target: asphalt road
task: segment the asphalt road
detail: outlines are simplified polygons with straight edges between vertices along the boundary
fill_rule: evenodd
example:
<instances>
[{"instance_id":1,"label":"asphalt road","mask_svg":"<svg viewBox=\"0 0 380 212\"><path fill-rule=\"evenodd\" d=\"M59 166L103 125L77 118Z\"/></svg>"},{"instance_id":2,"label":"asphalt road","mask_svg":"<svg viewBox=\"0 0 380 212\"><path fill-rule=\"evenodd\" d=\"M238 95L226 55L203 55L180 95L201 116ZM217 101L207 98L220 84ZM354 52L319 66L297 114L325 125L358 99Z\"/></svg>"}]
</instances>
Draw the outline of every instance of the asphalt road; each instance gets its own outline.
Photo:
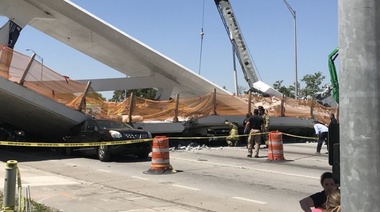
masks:
<instances>
[{"instance_id":1,"label":"asphalt road","mask_svg":"<svg viewBox=\"0 0 380 212\"><path fill-rule=\"evenodd\" d=\"M201 211L213 211L217 212L230 211L250 212L255 211L266 212L277 211L301 211L298 201L304 197L322 189L319 183L319 176L326 171L331 171L327 154L315 155L316 143L293 143L284 145L284 161L267 161L267 149L260 149L260 158L246 158L247 152L246 147L231 147L195 148L188 150L176 150L170 151L170 163L177 172L169 174L151 174L147 172L151 167L151 160L140 160L130 157L117 158L112 162L104 163L90 156L67 157L45 149L14 148L10 150L0 150L0 171L0 177L4 178L5 164L6 160L17 160L20 171L23 186L30 185L32 199L36 201L66 212L87 211L108 211L112 212L133 211L153 212L158 211L174 212ZM0 183L1 191L3 188L3 179ZM321 151L327 150L325 145Z\"/></svg>"}]
</instances>

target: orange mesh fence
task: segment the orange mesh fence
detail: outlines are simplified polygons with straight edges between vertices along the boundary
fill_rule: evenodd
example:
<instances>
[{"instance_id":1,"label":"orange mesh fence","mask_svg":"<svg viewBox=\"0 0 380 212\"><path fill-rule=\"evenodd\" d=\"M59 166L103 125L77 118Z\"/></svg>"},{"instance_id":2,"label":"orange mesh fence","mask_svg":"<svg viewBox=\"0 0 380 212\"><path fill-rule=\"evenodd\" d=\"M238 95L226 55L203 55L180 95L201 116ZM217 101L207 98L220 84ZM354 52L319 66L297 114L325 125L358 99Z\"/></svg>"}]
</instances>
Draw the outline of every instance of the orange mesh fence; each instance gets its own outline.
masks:
<instances>
[{"instance_id":1,"label":"orange mesh fence","mask_svg":"<svg viewBox=\"0 0 380 212\"><path fill-rule=\"evenodd\" d=\"M85 91L86 84L70 79L69 77L63 76L57 73L43 65L38 60L33 60L28 71L23 85L29 89L63 104L69 103L79 95ZM2 77L14 82L19 83L32 58L5 47L1 49L0 63L1 61L1 68L0 72Z\"/></svg>"},{"instance_id":2,"label":"orange mesh fence","mask_svg":"<svg viewBox=\"0 0 380 212\"><path fill-rule=\"evenodd\" d=\"M87 94L81 111L98 118L119 119L119 120L128 121L129 113L134 121L172 121L175 115L176 107L176 99L161 101L157 101L136 97L131 101L130 96L121 102L111 102L103 101L100 97L94 90L90 88ZM69 77L60 75L42 64L38 60L33 60L31 64L23 85L33 91L74 109L79 108L83 94L86 89L87 84L70 79ZM248 95L240 97L216 93L216 99L212 93L206 95L190 98L183 98L179 97L178 104L178 118L180 121L192 118L208 116L215 113L219 115L239 115L244 116L248 111ZM252 109L262 106L267 109L269 116L281 116L281 110L284 111L284 115L288 117L309 118L314 118L323 123L329 123L329 113L335 113L336 109L323 106L311 100L297 100L289 98L284 98L282 107L280 98L272 97L268 97L252 96L250 105ZM19 83L27 67L32 58L2 46L0 54L0 76L14 82Z\"/></svg>"}]
</instances>

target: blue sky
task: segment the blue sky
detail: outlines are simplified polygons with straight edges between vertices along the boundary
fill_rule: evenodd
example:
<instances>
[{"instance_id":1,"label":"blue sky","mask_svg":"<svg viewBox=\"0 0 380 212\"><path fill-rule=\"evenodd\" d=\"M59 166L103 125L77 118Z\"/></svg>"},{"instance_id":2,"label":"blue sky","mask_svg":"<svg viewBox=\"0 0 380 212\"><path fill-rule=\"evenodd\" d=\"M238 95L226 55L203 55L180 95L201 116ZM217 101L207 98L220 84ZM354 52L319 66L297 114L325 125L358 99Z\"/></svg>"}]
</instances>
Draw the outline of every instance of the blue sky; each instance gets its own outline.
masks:
<instances>
[{"instance_id":1,"label":"blue sky","mask_svg":"<svg viewBox=\"0 0 380 212\"><path fill-rule=\"evenodd\" d=\"M201 46L200 35L203 21L204 34L202 59L200 75L221 86L225 86L229 91L234 92L234 83L231 45L216 7L213 0L197 0L193 1L177 0L163 0L159 1L145 0L114 0L110 1L102 0L95 1L81 0L71 0L76 4L93 14L179 63L196 73L199 73L200 53ZM293 84L295 80L294 64L293 19L283 0L230 0L233 9L252 57L256 65L259 78L271 86L276 80L284 80L283 85L287 86ZM288 2L297 13L298 74L299 81L305 74L313 74L319 71L326 77L325 83L329 83L329 75L327 63L327 55L338 45L337 0L288 0ZM44 64L61 74L66 75L73 79L104 78L122 77L122 74L69 47L27 25L22 31L14 50L31 55L26 49L32 49L44 59ZM241 86L248 87L243 77L242 72L238 66L238 81ZM1 26L8 20L4 17L0 17ZM203 3L204 5L204 20L203 17Z\"/></svg>"}]
</instances>

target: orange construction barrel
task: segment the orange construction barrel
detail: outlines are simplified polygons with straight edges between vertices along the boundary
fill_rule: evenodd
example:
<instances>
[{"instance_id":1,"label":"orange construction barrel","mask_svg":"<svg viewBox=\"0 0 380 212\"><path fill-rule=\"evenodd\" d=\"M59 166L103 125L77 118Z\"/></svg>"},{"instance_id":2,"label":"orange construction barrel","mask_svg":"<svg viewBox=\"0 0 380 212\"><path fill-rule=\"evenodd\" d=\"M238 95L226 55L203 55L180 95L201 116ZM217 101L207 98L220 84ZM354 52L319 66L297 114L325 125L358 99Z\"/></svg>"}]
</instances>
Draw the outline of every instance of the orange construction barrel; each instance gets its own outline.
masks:
<instances>
[{"instance_id":1,"label":"orange construction barrel","mask_svg":"<svg viewBox=\"0 0 380 212\"><path fill-rule=\"evenodd\" d=\"M269 133L268 152L268 160L285 160L283 150L283 146L282 133L277 131L273 131Z\"/></svg>"},{"instance_id":2,"label":"orange construction barrel","mask_svg":"<svg viewBox=\"0 0 380 212\"><path fill-rule=\"evenodd\" d=\"M153 138L152 151L151 168L146 172L145 173L153 174L174 173L176 173L175 172L170 164L169 155L169 139L165 136L157 136Z\"/></svg>"}]
</instances>

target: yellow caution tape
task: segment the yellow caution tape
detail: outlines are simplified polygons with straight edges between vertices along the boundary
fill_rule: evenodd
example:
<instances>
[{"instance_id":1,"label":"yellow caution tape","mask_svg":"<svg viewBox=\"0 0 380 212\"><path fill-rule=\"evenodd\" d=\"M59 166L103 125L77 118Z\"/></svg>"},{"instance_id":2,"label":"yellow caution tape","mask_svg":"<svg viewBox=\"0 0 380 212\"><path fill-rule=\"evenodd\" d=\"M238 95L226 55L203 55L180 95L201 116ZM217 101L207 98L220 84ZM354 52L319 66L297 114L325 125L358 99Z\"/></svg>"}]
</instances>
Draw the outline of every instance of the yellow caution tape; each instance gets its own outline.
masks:
<instances>
[{"instance_id":1,"label":"yellow caution tape","mask_svg":"<svg viewBox=\"0 0 380 212\"><path fill-rule=\"evenodd\" d=\"M214 136L198 137L168 137L168 139L183 140L206 139L208 139L213 140L211 139L225 138L229 136L229 135L227 136ZM233 137L246 137L250 135L248 134L245 134L241 135L236 135ZM254 135L269 134L266 132L262 132L264 133L255 133L251 135Z\"/></svg>"},{"instance_id":2,"label":"yellow caution tape","mask_svg":"<svg viewBox=\"0 0 380 212\"><path fill-rule=\"evenodd\" d=\"M144 142L148 142L153 140L153 137L148 139L125 140L117 141L92 142L84 143L58 143L52 142L48 143L30 142L24 142L4 141L0 141L0 145L9 146L16 146L39 147L88 147L99 146L120 145L138 143ZM206 139L211 140L222 139L227 137L229 136L208 136L206 137L167 137L170 141L170 139L179 140L195 140ZM301 136L280 132L281 133L288 136L293 137L305 139L315 140L319 139L315 137L311 137ZM261 133L255 133L251 135L258 135L269 134L269 132L263 132ZM250 135L248 134L245 134L241 135L236 135L236 137L246 137Z\"/></svg>"},{"instance_id":3,"label":"yellow caution tape","mask_svg":"<svg viewBox=\"0 0 380 212\"><path fill-rule=\"evenodd\" d=\"M24 142L4 141L0 141L0 145L11 146L17 146L38 147L82 147L101 146L118 145L129 144L145 142L151 141L154 139L151 138L147 139L141 139L131 140L111 141L98 142L80 143L46 143L28 142Z\"/></svg>"},{"instance_id":4,"label":"yellow caution tape","mask_svg":"<svg viewBox=\"0 0 380 212\"><path fill-rule=\"evenodd\" d=\"M281 134L286 135L292 137L301 138L305 139L318 140L318 138L316 137L312 137L300 136L284 133Z\"/></svg>"}]
</instances>

